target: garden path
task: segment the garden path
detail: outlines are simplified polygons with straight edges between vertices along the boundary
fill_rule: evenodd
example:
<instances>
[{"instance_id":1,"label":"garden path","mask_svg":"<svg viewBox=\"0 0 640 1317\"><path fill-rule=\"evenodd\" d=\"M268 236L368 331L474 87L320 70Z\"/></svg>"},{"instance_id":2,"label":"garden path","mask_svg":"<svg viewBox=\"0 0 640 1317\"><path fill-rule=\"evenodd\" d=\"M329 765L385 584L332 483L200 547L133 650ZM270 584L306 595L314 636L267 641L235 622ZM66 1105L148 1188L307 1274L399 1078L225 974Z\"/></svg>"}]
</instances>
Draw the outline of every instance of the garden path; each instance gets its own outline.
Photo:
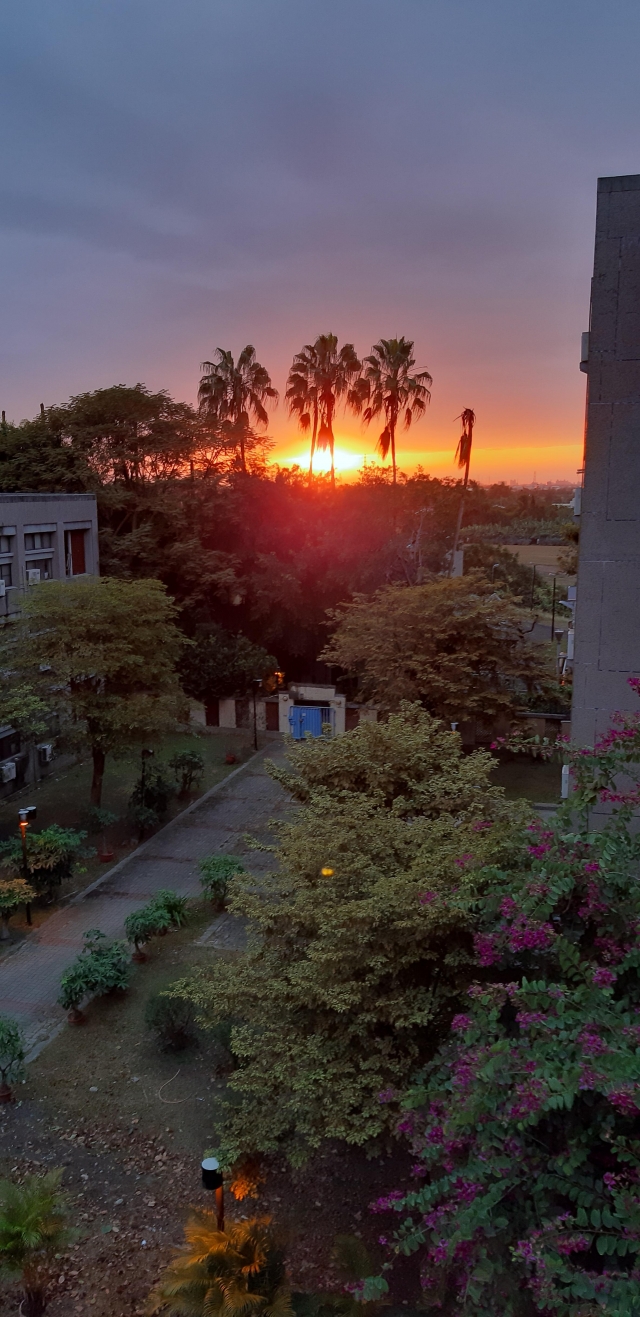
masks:
<instances>
[{"instance_id":1,"label":"garden path","mask_svg":"<svg viewBox=\"0 0 640 1317\"><path fill-rule=\"evenodd\" d=\"M269 819L283 817L290 806L285 792L265 773L264 758L283 759L282 743L274 742L212 789L143 845L100 878L65 907L55 913L17 949L0 961L0 1012L12 1016L25 1031L30 1059L57 1033L66 1017L56 1002L61 974L81 950L84 932L96 927L110 937L122 937L126 915L147 902L160 888L170 888L190 898L200 893L197 861L214 851L243 855L246 867L257 876L272 864L270 854L248 848L246 834L267 842L272 840L268 830ZM222 944L230 945L232 917L225 914ZM214 933L208 940L215 946L219 943ZM238 927L239 941L244 929Z\"/></svg>"}]
</instances>

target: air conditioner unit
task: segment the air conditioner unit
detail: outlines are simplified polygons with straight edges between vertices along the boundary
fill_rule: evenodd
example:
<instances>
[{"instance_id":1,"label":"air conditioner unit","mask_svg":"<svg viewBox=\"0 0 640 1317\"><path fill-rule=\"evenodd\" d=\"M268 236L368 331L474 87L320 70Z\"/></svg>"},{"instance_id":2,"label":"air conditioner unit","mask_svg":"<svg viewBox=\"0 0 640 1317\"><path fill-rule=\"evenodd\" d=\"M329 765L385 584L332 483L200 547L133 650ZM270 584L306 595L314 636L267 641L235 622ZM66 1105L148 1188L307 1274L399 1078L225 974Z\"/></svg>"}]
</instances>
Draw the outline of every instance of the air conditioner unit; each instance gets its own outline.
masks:
<instances>
[{"instance_id":1,"label":"air conditioner unit","mask_svg":"<svg viewBox=\"0 0 640 1317\"><path fill-rule=\"evenodd\" d=\"M27 581L29 585L39 583L41 579L41 572L40 568L27 568Z\"/></svg>"},{"instance_id":2,"label":"air conditioner unit","mask_svg":"<svg viewBox=\"0 0 640 1317\"><path fill-rule=\"evenodd\" d=\"M54 747L52 743L45 743L37 745L37 748L40 764L43 765L50 763L53 759Z\"/></svg>"},{"instance_id":3,"label":"air conditioner unit","mask_svg":"<svg viewBox=\"0 0 640 1317\"><path fill-rule=\"evenodd\" d=\"M1 779L3 784L15 781L17 772L15 759L0 764L0 769Z\"/></svg>"}]
</instances>

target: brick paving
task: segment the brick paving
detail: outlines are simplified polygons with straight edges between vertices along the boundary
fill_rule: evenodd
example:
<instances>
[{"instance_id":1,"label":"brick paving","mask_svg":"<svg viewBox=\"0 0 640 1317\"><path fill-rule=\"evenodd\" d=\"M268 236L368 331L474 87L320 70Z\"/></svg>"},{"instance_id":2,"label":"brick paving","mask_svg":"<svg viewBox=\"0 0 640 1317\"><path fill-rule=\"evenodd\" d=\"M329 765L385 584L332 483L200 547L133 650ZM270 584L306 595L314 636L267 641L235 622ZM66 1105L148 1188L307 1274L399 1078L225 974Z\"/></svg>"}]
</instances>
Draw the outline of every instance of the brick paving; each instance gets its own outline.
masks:
<instances>
[{"instance_id":1,"label":"brick paving","mask_svg":"<svg viewBox=\"0 0 640 1317\"><path fill-rule=\"evenodd\" d=\"M264 771L263 758L282 759L282 747L278 741L226 779L71 902L56 912L16 950L0 961L0 1012L14 1017L24 1029L31 1057L56 1034L64 1021L64 1013L56 1003L61 975L81 949L85 931L97 927L109 937L123 937L125 917L144 903L160 888L168 887L191 898L200 892L197 861L208 854L225 852L241 855L246 868L258 876L273 864L269 853L251 850L246 841L247 834L265 842L272 840L268 831L269 819L283 817L290 806L287 795ZM223 917L225 946L230 935L227 917ZM211 946L219 944L214 932L210 939Z\"/></svg>"}]
</instances>

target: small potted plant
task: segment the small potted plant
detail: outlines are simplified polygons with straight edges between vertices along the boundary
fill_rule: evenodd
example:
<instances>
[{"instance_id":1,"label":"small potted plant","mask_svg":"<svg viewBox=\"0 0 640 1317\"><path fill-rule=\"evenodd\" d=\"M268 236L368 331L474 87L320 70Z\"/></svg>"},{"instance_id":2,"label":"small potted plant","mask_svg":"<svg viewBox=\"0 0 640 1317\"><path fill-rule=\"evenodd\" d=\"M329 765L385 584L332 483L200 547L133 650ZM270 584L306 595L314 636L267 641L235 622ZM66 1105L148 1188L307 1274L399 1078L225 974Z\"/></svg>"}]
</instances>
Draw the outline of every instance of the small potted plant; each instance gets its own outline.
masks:
<instances>
[{"instance_id":1,"label":"small potted plant","mask_svg":"<svg viewBox=\"0 0 640 1317\"><path fill-rule=\"evenodd\" d=\"M128 942L133 943L134 947L132 958L136 963L144 963L147 959L146 953L141 949L150 939L165 930L168 919L161 909L150 903L131 914L125 919L125 933Z\"/></svg>"},{"instance_id":2,"label":"small potted plant","mask_svg":"<svg viewBox=\"0 0 640 1317\"><path fill-rule=\"evenodd\" d=\"M7 1103L13 1100L13 1092L11 1084L18 1082L24 1077L25 1071L24 1063L25 1043L23 1032L14 1020L5 1015L0 1015L0 1103Z\"/></svg>"},{"instance_id":3,"label":"small potted plant","mask_svg":"<svg viewBox=\"0 0 640 1317\"><path fill-rule=\"evenodd\" d=\"M101 863L111 862L114 858L114 852L112 846L107 839L107 829L114 825L118 820L118 816L111 811L93 805L90 811L90 831L96 833L100 833L100 841L98 847L98 857Z\"/></svg>"}]
</instances>

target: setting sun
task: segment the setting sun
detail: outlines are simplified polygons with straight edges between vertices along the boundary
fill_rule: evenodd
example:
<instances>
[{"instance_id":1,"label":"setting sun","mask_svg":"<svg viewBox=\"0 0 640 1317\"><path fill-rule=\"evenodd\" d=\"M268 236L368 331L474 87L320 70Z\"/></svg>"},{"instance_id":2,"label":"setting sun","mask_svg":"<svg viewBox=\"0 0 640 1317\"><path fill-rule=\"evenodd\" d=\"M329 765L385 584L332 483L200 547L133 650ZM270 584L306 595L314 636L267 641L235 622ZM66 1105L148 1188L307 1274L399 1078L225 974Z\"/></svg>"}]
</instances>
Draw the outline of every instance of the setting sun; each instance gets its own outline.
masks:
<instances>
[{"instance_id":1,"label":"setting sun","mask_svg":"<svg viewBox=\"0 0 640 1317\"><path fill-rule=\"evenodd\" d=\"M361 452L355 452L336 444L334 451L334 463L336 472L358 471L365 461L365 455ZM277 460L280 465L287 466L297 465L304 469L308 469L309 463L309 449L287 457L278 455L272 460ZM331 457L329 449L317 451L314 455L313 468L315 474L328 474L331 469Z\"/></svg>"}]
</instances>

